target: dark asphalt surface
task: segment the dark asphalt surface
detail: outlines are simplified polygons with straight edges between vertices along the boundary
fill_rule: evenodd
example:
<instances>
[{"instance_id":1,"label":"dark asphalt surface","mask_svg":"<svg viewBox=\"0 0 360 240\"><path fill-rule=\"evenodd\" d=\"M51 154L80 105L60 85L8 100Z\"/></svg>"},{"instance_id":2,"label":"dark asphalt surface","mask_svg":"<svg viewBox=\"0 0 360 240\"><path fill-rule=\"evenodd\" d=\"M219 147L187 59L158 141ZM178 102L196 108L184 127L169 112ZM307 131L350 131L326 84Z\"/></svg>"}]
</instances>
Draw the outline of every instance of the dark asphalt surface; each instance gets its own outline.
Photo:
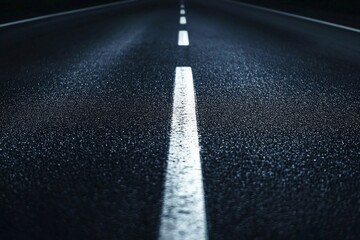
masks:
<instances>
[{"instance_id":1,"label":"dark asphalt surface","mask_svg":"<svg viewBox=\"0 0 360 240\"><path fill-rule=\"evenodd\" d=\"M196 95L209 239L359 239L360 233L360 59L334 51L328 46L298 34L228 13L186 3L188 25L184 28L179 25L179 5L156 5L146 8L136 7L63 17L30 23L0 30L0 239L157 239L161 211L164 180L169 140L175 66L192 66ZM189 31L190 47L177 47L177 33L182 27Z\"/></svg>"}]
</instances>

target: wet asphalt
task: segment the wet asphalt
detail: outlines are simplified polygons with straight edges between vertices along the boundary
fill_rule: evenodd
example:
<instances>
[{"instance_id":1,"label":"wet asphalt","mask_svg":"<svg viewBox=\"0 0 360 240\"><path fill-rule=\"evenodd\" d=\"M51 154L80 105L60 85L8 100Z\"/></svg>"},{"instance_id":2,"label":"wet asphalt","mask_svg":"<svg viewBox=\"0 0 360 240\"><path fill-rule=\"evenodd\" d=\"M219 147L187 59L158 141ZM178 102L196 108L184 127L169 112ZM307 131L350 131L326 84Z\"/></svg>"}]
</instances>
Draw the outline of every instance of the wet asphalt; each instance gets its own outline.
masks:
<instances>
[{"instance_id":1,"label":"wet asphalt","mask_svg":"<svg viewBox=\"0 0 360 240\"><path fill-rule=\"evenodd\" d=\"M360 235L360 59L332 51L331 47L287 30L214 8L192 4L186 5L188 25L179 26L179 5L158 5L144 7L137 6L56 18L0 29L0 239L157 239L158 235L171 122L175 66L191 66L194 77L209 239L358 239ZM180 29L189 30L190 47L177 47L177 34Z\"/></svg>"}]
</instances>

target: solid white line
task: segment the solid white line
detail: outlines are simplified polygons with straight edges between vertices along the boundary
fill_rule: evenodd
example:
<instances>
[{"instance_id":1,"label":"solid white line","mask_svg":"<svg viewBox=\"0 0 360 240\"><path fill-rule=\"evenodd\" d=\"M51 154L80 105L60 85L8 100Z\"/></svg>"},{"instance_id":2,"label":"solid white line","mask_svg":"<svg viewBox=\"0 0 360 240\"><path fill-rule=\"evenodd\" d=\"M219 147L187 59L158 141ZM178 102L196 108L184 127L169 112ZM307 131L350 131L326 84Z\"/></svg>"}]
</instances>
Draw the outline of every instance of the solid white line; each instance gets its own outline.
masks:
<instances>
[{"instance_id":1,"label":"solid white line","mask_svg":"<svg viewBox=\"0 0 360 240\"><path fill-rule=\"evenodd\" d=\"M184 239L191 240L203 240L207 239L207 232L205 206L200 154L196 115L195 92L194 93L193 79L191 67L176 67L173 103L173 109L170 138L164 195L160 229L160 240L180 240Z\"/></svg>"},{"instance_id":2,"label":"solid white line","mask_svg":"<svg viewBox=\"0 0 360 240\"><path fill-rule=\"evenodd\" d=\"M183 9L181 9L180 12L181 15L185 15L185 10Z\"/></svg>"},{"instance_id":3,"label":"solid white line","mask_svg":"<svg viewBox=\"0 0 360 240\"><path fill-rule=\"evenodd\" d=\"M189 46L189 41L188 32L185 30L180 30L178 36L178 45L181 46Z\"/></svg>"},{"instance_id":4,"label":"solid white line","mask_svg":"<svg viewBox=\"0 0 360 240\"><path fill-rule=\"evenodd\" d=\"M184 25L185 24L187 23L186 18L187 17L181 16L180 19L180 24Z\"/></svg>"},{"instance_id":5,"label":"solid white line","mask_svg":"<svg viewBox=\"0 0 360 240\"><path fill-rule=\"evenodd\" d=\"M329 26L340 28L346 30L353 31L359 33L360 33L360 29L358 29L342 25L329 22L312 18L294 14L277 10L272 9L264 7L262 7L254 5L241 2L239 2L232 0L223 0L225 1L238 4L241 5L253 8L270 12L287 16L300 19L309 21L317 23L322 24Z\"/></svg>"},{"instance_id":6,"label":"solid white line","mask_svg":"<svg viewBox=\"0 0 360 240\"><path fill-rule=\"evenodd\" d=\"M91 7L84 8L73 10L57 13L45 15L37 17L30 18L2 24L0 24L0 28L24 23L51 18L61 16L77 13L104 8L106 7L120 5L137 1L135 0L125 0L125 1L109 3L110 4L104 4Z\"/></svg>"}]
</instances>

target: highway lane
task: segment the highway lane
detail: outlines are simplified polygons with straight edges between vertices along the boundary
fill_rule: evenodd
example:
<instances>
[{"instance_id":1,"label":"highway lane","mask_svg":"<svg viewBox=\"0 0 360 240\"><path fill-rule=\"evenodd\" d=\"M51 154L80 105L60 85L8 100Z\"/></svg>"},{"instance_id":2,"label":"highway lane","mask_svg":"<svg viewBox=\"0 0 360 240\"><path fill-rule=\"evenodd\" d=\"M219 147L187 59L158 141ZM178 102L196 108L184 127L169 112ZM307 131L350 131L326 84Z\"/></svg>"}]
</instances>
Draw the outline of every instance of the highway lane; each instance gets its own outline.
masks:
<instances>
[{"instance_id":1,"label":"highway lane","mask_svg":"<svg viewBox=\"0 0 360 240\"><path fill-rule=\"evenodd\" d=\"M190 42L189 59L194 71L199 127L202 150L201 154L204 172L204 181L210 239L356 239L359 235L360 194L358 190L360 186L360 118L360 63L357 58L350 59L332 50L332 46L304 36L300 33L293 33L264 22L252 20L209 9L190 9L187 13Z\"/></svg>"},{"instance_id":2,"label":"highway lane","mask_svg":"<svg viewBox=\"0 0 360 240\"><path fill-rule=\"evenodd\" d=\"M131 8L50 19L1 30L0 87L0 189L0 239L158 239L159 232L169 148L175 68L179 66L191 66L193 74L196 98L197 121L200 143L208 237L212 239L320 239L356 239L359 230L360 145L359 107L360 99L359 88L360 64L358 58L333 50L331 42L315 40L261 21L257 21L197 4L186 4L186 24L179 24L179 4L163 5L159 4L146 8ZM189 46L178 46L178 30L188 30Z\"/></svg>"},{"instance_id":3,"label":"highway lane","mask_svg":"<svg viewBox=\"0 0 360 240\"><path fill-rule=\"evenodd\" d=\"M100 14L86 18L71 16L38 22L2 30L1 35L1 84L0 182L1 186L0 207L0 239L118 239L124 236L129 239L156 238L160 219L162 190L171 116L173 80L175 66L173 54L176 48L178 18L176 9L142 9L134 8L118 12L108 10L110 14ZM163 19L174 19L168 22Z\"/></svg>"}]
</instances>

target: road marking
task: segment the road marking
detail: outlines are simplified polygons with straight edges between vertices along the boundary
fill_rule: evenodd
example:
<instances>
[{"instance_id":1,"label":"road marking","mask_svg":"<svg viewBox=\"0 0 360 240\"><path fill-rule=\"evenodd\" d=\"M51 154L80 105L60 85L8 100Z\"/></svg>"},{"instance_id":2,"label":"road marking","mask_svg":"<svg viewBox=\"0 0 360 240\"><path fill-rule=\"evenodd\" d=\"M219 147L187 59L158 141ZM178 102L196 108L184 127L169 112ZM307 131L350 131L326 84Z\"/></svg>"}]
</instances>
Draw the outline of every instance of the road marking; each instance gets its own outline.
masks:
<instances>
[{"instance_id":1,"label":"road marking","mask_svg":"<svg viewBox=\"0 0 360 240\"><path fill-rule=\"evenodd\" d=\"M188 32L185 30L180 30L178 36L178 45L181 46L189 46L189 41Z\"/></svg>"},{"instance_id":2,"label":"road marking","mask_svg":"<svg viewBox=\"0 0 360 240\"><path fill-rule=\"evenodd\" d=\"M131 3L137 1L135 0L123 0L125 1L111 3L107 4L104 4L96 6L84 8L73 10L57 13L45 15L42 16L25 19L12 22L11 22L0 24L0 28L6 27L19 24L31 22L45 19L62 16L72 14L79 13L87 11L95 10L112 6L121 5Z\"/></svg>"},{"instance_id":3,"label":"road marking","mask_svg":"<svg viewBox=\"0 0 360 240\"><path fill-rule=\"evenodd\" d=\"M186 18L185 16L181 16L180 19L180 24L184 24L183 25L187 23Z\"/></svg>"},{"instance_id":4,"label":"road marking","mask_svg":"<svg viewBox=\"0 0 360 240\"><path fill-rule=\"evenodd\" d=\"M257 9L274 13L291 17L309 21L334 27L335 27L351 31L360 33L360 29L350 27L325 21L299 15L286 12L258 6L241 2L239 2L232 0L223 0L229 2L236 4L242 5L248 7Z\"/></svg>"},{"instance_id":5,"label":"road marking","mask_svg":"<svg viewBox=\"0 0 360 240\"><path fill-rule=\"evenodd\" d=\"M184 9L185 7L183 3L182 5L181 3L180 8Z\"/></svg>"},{"instance_id":6,"label":"road marking","mask_svg":"<svg viewBox=\"0 0 360 240\"><path fill-rule=\"evenodd\" d=\"M181 15L185 15L185 10L183 9L181 9L180 12Z\"/></svg>"},{"instance_id":7,"label":"road marking","mask_svg":"<svg viewBox=\"0 0 360 240\"><path fill-rule=\"evenodd\" d=\"M165 186L160 228L160 239L165 240L169 239L174 240L180 240L184 239L191 240L203 240L207 239L207 232L205 206L199 144L196 115L195 92L194 93L193 79L191 67L176 67L173 103L173 110L168 157Z\"/></svg>"}]
</instances>

